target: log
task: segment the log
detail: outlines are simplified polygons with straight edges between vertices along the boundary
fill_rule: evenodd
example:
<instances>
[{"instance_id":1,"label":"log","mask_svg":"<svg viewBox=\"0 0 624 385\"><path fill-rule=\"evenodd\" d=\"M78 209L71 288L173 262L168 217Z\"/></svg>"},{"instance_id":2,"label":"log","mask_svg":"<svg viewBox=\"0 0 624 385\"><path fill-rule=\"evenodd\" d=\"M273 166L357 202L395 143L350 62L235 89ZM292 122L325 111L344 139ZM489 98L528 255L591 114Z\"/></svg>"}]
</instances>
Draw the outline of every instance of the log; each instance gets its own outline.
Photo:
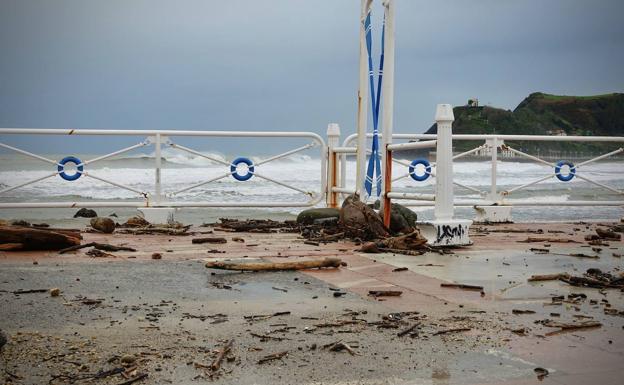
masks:
<instances>
[{"instance_id":1,"label":"log","mask_svg":"<svg viewBox=\"0 0 624 385\"><path fill-rule=\"evenodd\" d=\"M207 237L205 238L198 238L192 239L192 243L195 244L211 243L214 244L224 244L228 242L225 238L215 237Z\"/></svg>"},{"instance_id":2,"label":"log","mask_svg":"<svg viewBox=\"0 0 624 385\"><path fill-rule=\"evenodd\" d=\"M440 285L441 287L452 288L467 290L473 290L482 291L483 287L481 286L464 284L446 283L441 283Z\"/></svg>"},{"instance_id":3,"label":"log","mask_svg":"<svg viewBox=\"0 0 624 385\"><path fill-rule=\"evenodd\" d=\"M288 351L284 351L282 352L276 353L265 356L258 361L258 364L262 364L273 360L279 359L287 355L288 353Z\"/></svg>"},{"instance_id":4,"label":"log","mask_svg":"<svg viewBox=\"0 0 624 385\"><path fill-rule=\"evenodd\" d=\"M80 233L68 232L63 233L46 229L39 229L26 227L0 226L0 244L12 244L12 250L16 250L16 244L23 244L19 250L57 250L80 244Z\"/></svg>"},{"instance_id":5,"label":"log","mask_svg":"<svg viewBox=\"0 0 624 385\"><path fill-rule=\"evenodd\" d=\"M566 273L558 273L556 274L536 275L532 275L528 280L529 282L538 281L543 281L558 280L562 278L566 278L570 275Z\"/></svg>"},{"instance_id":6,"label":"log","mask_svg":"<svg viewBox=\"0 0 624 385\"><path fill-rule=\"evenodd\" d=\"M337 258L326 258L322 260L316 260L292 262L270 263L272 262L237 262L215 261L207 262L205 266L207 268L226 270L243 271L280 271L299 270L319 268L338 268L342 263L341 259Z\"/></svg>"},{"instance_id":7,"label":"log","mask_svg":"<svg viewBox=\"0 0 624 385\"><path fill-rule=\"evenodd\" d=\"M599 228L598 227L595 231L600 238L608 240L620 240L621 238L621 234L619 234L613 231Z\"/></svg>"},{"instance_id":8,"label":"log","mask_svg":"<svg viewBox=\"0 0 624 385\"><path fill-rule=\"evenodd\" d=\"M387 290L370 290L368 293L369 296L377 297L388 296L400 296L402 295L402 291Z\"/></svg>"},{"instance_id":9,"label":"log","mask_svg":"<svg viewBox=\"0 0 624 385\"><path fill-rule=\"evenodd\" d=\"M113 252L122 251L126 251L135 252L136 249L128 247L120 246L116 246L108 244L104 244L95 242L85 243L87 244L78 245L59 250L59 254L63 254L72 251L78 250L83 248L92 247L99 250Z\"/></svg>"}]
</instances>

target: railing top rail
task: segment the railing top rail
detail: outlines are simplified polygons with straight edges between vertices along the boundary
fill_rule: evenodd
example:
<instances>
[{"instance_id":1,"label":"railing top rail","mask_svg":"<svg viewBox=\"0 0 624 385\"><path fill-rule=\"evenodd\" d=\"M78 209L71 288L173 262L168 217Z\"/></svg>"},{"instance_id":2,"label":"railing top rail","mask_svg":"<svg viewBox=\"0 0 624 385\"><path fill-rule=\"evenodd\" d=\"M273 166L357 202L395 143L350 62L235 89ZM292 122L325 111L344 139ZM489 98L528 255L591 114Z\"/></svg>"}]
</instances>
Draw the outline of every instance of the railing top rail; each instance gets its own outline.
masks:
<instances>
[{"instance_id":1,"label":"railing top rail","mask_svg":"<svg viewBox=\"0 0 624 385\"><path fill-rule=\"evenodd\" d=\"M475 134L452 134L453 140L487 140L492 139L512 141L548 141L571 142L624 142L624 137L620 136L560 136L538 135L519 135ZM392 138L401 139L426 139L433 140L437 139L437 134L394 134ZM351 134L344 139L343 146L345 147L349 146L357 136L357 134ZM368 134L367 137L372 137L372 134Z\"/></svg>"},{"instance_id":2,"label":"railing top rail","mask_svg":"<svg viewBox=\"0 0 624 385\"><path fill-rule=\"evenodd\" d=\"M320 135L313 132L289 131L222 131L178 130L138 130L134 129L130 130L106 129L55 129L33 128L0 128L0 134L46 135L118 135L133 136L156 135L158 134L166 136L197 136L222 137L306 137L315 139L319 144L325 144L324 140Z\"/></svg>"}]
</instances>

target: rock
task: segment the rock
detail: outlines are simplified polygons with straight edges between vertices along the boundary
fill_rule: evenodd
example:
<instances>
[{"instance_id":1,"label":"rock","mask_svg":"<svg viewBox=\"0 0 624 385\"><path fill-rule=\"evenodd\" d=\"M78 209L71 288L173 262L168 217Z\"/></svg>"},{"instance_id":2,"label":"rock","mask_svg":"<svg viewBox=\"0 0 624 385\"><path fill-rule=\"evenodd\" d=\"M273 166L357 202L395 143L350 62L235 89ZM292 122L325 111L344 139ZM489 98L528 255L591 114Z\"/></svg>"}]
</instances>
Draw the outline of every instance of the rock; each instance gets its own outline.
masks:
<instances>
[{"instance_id":1,"label":"rock","mask_svg":"<svg viewBox=\"0 0 624 385\"><path fill-rule=\"evenodd\" d=\"M4 345L8 342L8 338L6 334L1 330L0 331L0 350L2 349Z\"/></svg>"},{"instance_id":2,"label":"rock","mask_svg":"<svg viewBox=\"0 0 624 385\"><path fill-rule=\"evenodd\" d=\"M360 201L358 194L348 196L343 203L340 213L339 221L349 235L359 237L368 240L388 237L389 233L378 214L370 207Z\"/></svg>"},{"instance_id":3,"label":"rock","mask_svg":"<svg viewBox=\"0 0 624 385\"><path fill-rule=\"evenodd\" d=\"M12 222L11 220L11 225L14 226L30 227L31 225L30 223L24 220L13 220Z\"/></svg>"},{"instance_id":4,"label":"rock","mask_svg":"<svg viewBox=\"0 0 624 385\"><path fill-rule=\"evenodd\" d=\"M112 233L115 229L115 222L111 219L109 218L97 217L92 219L91 218L90 224L93 228L100 231L104 233Z\"/></svg>"},{"instance_id":5,"label":"rock","mask_svg":"<svg viewBox=\"0 0 624 385\"><path fill-rule=\"evenodd\" d=\"M0 219L0 226L8 226L9 224L9 222L5 220Z\"/></svg>"},{"instance_id":6,"label":"rock","mask_svg":"<svg viewBox=\"0 0 624 385\"><path fill-rule=\"evenodd\" d=\"M135 362L136 361L136 357L134 355L130 354L123 354L125 355L121 356L120 361L122 364L131 364Z\"/></svg>"},{"instance_id":7,"label":"rock","mask_svg":"<svg viewBox=\"0 0 624 385\"><path fill-rule=\"evenodd\" d=\"M113 217L117 218L119 216L115 213L113 213L109 215L109 217Z\"/></svg>"},{"instance_id":8,"label":"rock","mask_svg":"<svg viewBox=\"0 0 624 385\"><path fill-rule=\"evenodd\" d=\"M96 212L94 210L85 208L81 208L75 213L74 218L82 217L87 218L94 218L98 216Z\"/></svg>"},{"instance_id":9,"label":"rock","mask_svg":"<svg viewBox=\"0 0 624 385\"><path fill-rule=\"evenodd\" d=\"M336 208L315 208L309 209L303 211L298 215L296 219L297 223L307 225L315 223L318 220L325 220L329 218L333 218L338 219L340 215L340 210Z\"/></svg>"},{"instance_id":10,"label":"rock","mask_svg":"<svg viewBox=\"0 0 624 385\"><path fill-rule=\"evenodd\" d=\"M145 227L150 225L150 223L142 217L135 216L130 218L122 225L125 227Z\"/></svg>"},{"instance_id":11,"label":"rock","mask_svg":"<svg viewBox=\"0 0 624 385\"><path fill-rule=\"evenodd\" d=\"M396 203L391 203L391 213L390 230L395 233L410 233L416 226L417 218L417 214L408 208ZM380 208L380 204L379 200L375 202L374 206L375 210ZM380 216L383 221L383 214L384 213L380 212Z\"/></svg>"},{"instance_id":12,"label":"rock","mask_svg":"<svg viewBox=\"0 0 624 385\"><path fill-rule=\"evenodd\" d=\"M157 260L163 259L162 258L162 254L158 253L153 253L151 256L152 259Z\"/></svg>"},{"instance_id":13,"label":"rock","mask_svg":"<svg viewBox=\"0 0 624 385\"><path fill-rule=\"evenodd\" d=\"M50 289L50 296L53 297L58 297L60 294L61 290L58 288L54 288Z\"/></svg>"}]
</instances>

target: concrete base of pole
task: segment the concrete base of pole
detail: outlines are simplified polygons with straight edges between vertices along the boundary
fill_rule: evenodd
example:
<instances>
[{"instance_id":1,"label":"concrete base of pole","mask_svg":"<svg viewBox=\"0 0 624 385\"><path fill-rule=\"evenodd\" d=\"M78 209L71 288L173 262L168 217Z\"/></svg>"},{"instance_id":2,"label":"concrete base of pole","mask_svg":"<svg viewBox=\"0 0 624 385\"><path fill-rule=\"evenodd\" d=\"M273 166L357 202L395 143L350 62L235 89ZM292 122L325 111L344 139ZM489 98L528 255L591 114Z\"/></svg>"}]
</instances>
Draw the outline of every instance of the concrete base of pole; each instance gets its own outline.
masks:
<instances>
[{"instance_id":1,"label":"concrete base of pole","mask_svg":"<svg viewBox=\"0 0 624 385\"><path fill-rule=\"evenodd\" d=\"M451 220L436 220L429 222L418 223L418 226L423 236L428 239L428 244L431 246L457 246L470 245L472 243L469 237L469 228L472 223L472 220L461 220L453 219Z\"/></svg>"},{"instance_id":2,"label":"concrete base of pole","mask_svg":"<svg viewBox=\"0 0 624 385\"><path fill-rule=\"evenodd\" d=\"M174 214L177 209L175 208L137 208L142 213L145 220L152 224L170 224L174 223Z\"/></svg>"},{"instance_id":3,"label":"concrete base of pole","mask_svg":"<svg viewBox=\"0 0 624 385\"><path fill-rule=\"evenodd\" d=\"M476 216L474 221L478 223L512 223L512 218L511 212L512 210L512 206L473 206L476 212Z\"/></svg>"}]
</instances>

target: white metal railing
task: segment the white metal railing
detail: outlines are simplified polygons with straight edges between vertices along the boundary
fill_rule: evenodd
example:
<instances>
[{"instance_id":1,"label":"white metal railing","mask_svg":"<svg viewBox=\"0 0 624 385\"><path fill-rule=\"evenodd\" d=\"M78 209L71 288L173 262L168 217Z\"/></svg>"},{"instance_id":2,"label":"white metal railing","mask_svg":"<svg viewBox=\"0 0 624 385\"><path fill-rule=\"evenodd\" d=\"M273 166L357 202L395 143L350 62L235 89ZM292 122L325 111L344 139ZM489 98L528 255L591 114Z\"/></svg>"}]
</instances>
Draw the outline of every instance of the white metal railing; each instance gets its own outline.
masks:
<instances>
[{"instance_id":1,"label":"white metal railing","mask_svg":"<svg viewBox=\"0 0 624 385\"><path fill-rule=\"evenodd\" d=\"M166 130L109 130L0 128L0 135L61 135L84 136L136 136L145 138L136 144L95 158L83 161L74 157L65 158L61 161L56 161L34 153L3 143L0 139L0 147L50 164L58 168L53 172L0 190L0 208L23 208L112 207L307 207L317 205L325 197L327 173L326 169L327 147L322 137L312 132L233 131L188 131ZM2 196L8 192L55 177L60 176L70 182L84 176L135 193L139 201L116 200L83 202L79 201L61 202L55 201L33 202L2 202ZM266 138L306 139L311 142L294 149L253 162L247 158L240 158L238 163L229 162L174 142L174 137ZM180 193L224 179L230 175L241 181L256 177L301 194L306 199L299 201L276 201L264 202L240 200L236 202L228 201L189 201L175 200ZM142 191L114 180L100 176L88 170L88 165L148 146L154 146L155 166L154 192ZM187 187L168 192L163 192L163 182L161 177L162 165L162 155L161 150L163 146L195 155L225 166L227 170L218 176ZM319 190L311 191L268 176L256 169L266 164L305 151L315 147L320 147L319 168ZM70 176L65 169L65 163L75 164L76 172ZM239 162L247 166L247 174L240 177Z\"/></svg>"},{"instance_id":2,"label":"white metal railing","mask_svg":"<svg viewBox=\"0 0 624 385\"><path fill-rule=\"evenodd\" d=\"M482 141L483 143L472 149L452 156L453 161L487 150L491 152L490 165L490 185L488 191L461 183L452 178L452 184L481 196L477 199L461 199L453 201L454 207L463 207L497 205L516 206L545 206L552 205L556 202L540 201L529 199L513 199L514 193L545 181L562 176L566 179L570 174L565 170L571 167L559 166L557 164L516 149L504 142L508 141L537 142L566 142L621 143L623 147L604 153L572 166L573 178L577 178L609 192L621 196L620 200L592 200L556 201L558 206L624 206L624 190L600 182L591 177L591 172L582 169L589 164L609 158L624 152L624 137L586 136L503 135L453 134L452 141ZM536 163L552 167L552 172L527 183L520 184L504 190L498 185L498 169L499 153L503 151ZM337 178L337 184L329 187L334 194L353 194L357 188L346 186L347 166L347 155L356 155L357 149L354 145L357 139L357 134L347 136L340 147L329 147L330 156L334 153L340 157L340 171ZM438 147L438 134L392 134L393 139L415 141L407 143L393 144L387 146L388 151L396 151L434 147ZM390 199L405 199L408 206L435 206L436 194L425 194L419 191L418 182L414 182L414 192L397 192L389 189L388 194ZM426 173L435 178L440 171L437 160L430 162L431 171ZM394 164L410 168L410 162L392 157L391 159ZM391 178L391 182L410 177L411 173L407 172ZM369 139L373 135L368 133Z\"/></svg>"}]
</instances>

